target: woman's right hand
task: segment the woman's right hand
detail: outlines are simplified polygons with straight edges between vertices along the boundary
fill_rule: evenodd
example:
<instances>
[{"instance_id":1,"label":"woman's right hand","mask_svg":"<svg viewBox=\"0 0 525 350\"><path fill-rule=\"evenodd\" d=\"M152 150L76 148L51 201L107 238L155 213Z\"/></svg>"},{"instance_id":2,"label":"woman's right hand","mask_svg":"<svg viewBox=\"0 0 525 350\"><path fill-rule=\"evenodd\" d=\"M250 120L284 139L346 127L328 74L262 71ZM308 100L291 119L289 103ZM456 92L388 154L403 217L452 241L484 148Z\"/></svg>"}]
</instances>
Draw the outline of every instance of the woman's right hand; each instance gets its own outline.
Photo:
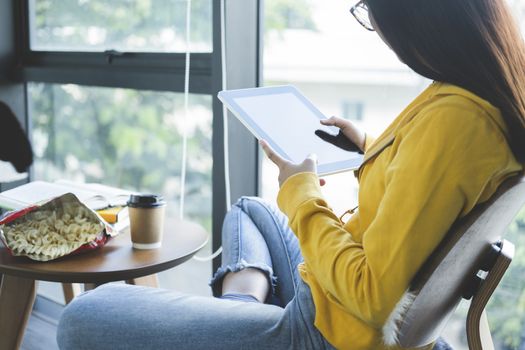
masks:
<instances>
[{"instance_id":1,"label":"woman's right hand","mask_svg":"<svg viewBox=\"0 0 525 350\"><path fill-rule=\"evenodd\" d=\"M353 123L348 120L341 118L332 116L331 118L321 120L320 123L326 126L334 126L340 129L338 135L333 135L322 130L316 130L315 134L325 141L331 143L344 150L363 153L366 139L366 134L355 126Z\"/></svg>"}]
</instances>

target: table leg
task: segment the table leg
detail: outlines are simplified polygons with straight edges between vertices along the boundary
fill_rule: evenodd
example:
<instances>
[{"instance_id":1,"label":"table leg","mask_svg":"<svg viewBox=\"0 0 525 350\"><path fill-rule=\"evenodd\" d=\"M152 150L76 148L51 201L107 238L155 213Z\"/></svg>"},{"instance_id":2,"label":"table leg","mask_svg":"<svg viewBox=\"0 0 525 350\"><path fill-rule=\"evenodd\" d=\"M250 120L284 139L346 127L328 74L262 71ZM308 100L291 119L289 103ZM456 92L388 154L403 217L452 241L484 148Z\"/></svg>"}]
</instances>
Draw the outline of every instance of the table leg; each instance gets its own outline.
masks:
<instances>
[{"instance_id":1,"label":"table leg","mask_svg":"<svg viewBox=\"0 0 525 350\"><path fill-rule=\"evenodd\" d=\"M62 287L64 296L65 302L66 305L70 303L75 297L81 293L81 289L79 284L75 283L62 283Z\"/></svg>"},{"instance_id":2,"label":"table leg","mask_svg":"<svg viewBox=\"0 0 525 350\"><path fill-rule=\"evenodd\" d=\"M147 286L155 288L159 288L159 284L157 274L152 274L154 275L150 275L142 277L129 280L125 280L127 284L136 285Z\"/></svg>"},{"instance_id":3,"label":"table leg","mask_svg":"<svg viewBox=\"0 0 525 350\"><path fill-rule=\"evenodd\" d=\"M26 325L29 319L36 295L36 280L22 278L6 275L4 274L0 291L0 349L11 350L19 349L22 341Z\"/></svg>"}]
</instances>

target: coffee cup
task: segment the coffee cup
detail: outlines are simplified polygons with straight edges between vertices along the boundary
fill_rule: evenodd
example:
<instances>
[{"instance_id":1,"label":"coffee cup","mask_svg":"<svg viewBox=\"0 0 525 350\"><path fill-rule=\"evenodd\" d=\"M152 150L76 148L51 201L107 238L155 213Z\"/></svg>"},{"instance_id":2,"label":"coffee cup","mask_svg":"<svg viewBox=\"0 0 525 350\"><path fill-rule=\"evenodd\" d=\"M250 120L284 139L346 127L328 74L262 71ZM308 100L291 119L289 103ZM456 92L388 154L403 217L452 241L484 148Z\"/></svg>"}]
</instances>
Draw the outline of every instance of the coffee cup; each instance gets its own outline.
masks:
<instances>
[{"instance_id":1,"label":"coffee cup","mask_svg":"<svg viewBox=\"0 0 525 350\"><path fill-rule=\"evenodd\" d=\"M127 202L129 211L131 239L133 247L137 249L153 249L160 248L162 244L162 240L166 203L162 196L150 194L132 194Z\"/></svg>"}]
</instances>

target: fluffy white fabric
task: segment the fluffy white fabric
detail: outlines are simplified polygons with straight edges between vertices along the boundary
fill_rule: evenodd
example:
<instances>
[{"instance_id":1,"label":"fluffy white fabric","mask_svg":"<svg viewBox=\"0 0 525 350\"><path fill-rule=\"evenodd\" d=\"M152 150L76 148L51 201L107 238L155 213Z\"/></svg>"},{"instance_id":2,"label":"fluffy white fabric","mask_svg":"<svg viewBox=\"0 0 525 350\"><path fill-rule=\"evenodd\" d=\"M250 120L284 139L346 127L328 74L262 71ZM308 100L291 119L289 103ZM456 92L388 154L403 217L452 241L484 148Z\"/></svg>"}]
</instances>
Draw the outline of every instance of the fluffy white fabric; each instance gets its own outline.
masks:
<instances>
[{"instance_id":1,"label":"fluffy white fabric","mask_svg":"<svg viewBox=\"0 0 525 350\"><path fill-rule=\"evenodd\" d=\"M382 329L383 336L383 340L384 344L388 346L392 346L397 345L398 341L399 331L400 325L404 318L405 313L413 302L416 297L416 295L407 291L406 291L393 310L389 316L387 320Z\"/></svg>"}]
</instances>

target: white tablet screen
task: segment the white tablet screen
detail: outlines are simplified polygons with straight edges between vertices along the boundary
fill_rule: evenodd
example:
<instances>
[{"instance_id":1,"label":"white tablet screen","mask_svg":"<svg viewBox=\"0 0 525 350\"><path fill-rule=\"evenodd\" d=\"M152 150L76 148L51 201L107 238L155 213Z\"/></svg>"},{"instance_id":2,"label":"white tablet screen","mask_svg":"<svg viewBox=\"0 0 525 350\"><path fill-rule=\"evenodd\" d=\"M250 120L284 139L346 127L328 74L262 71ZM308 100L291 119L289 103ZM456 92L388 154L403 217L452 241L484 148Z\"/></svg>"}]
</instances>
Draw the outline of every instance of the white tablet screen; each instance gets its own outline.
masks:
<instances>
[{"instance_id":1,"label":"white tablet screen","mask_svg":"<svg viewBox=\"0 0 525 350\"><path fill-rule=\"evenodd\" d=\"M348 152L322 140L315 134L316 130L321 129L336 135L340 129L333 127L327 127L320 124L320 120L326 118L313 104L294 87L290 86L281 86L220 91L218 97L249 130L259 139L265 139L280 156L296 163L302 162L309 154L314 153L318 156L318 174L328 174L343 171L357 169L362 162L362 156L354 152Z\"/></svg>"},{"instance_id":2,"label":"white tablet screen","mask_svg":"<svg viewBox=\"0 0 525 350\"><path fill-rule=\"evenodd\" d=\"M351 158L352 154L325 142L315 135L315 130L322 129L333 134L337 133L338 129L325 127L319 123L320 118L315 114L300 100L292 93L277 94L234 98L235 102L256 122L258 127L266 134L271 136L273 140L293 162L302 162L309 153L316 153L320 163L333 163Z\"/></svg>"}]
</instances>

